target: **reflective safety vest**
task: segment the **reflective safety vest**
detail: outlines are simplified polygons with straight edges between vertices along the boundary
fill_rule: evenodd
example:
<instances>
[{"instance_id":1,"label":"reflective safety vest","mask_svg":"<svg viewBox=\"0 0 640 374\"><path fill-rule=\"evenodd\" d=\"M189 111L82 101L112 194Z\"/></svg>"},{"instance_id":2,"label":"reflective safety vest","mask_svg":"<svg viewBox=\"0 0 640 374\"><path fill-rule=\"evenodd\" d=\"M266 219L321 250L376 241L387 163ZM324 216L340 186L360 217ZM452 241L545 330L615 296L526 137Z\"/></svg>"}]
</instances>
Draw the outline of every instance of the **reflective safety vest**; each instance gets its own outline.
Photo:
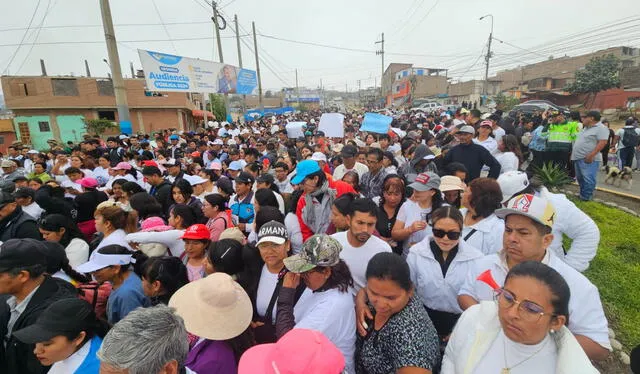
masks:
<instances>
[{"instance_id":1,"label":"reflective safety vest","mask_svg":"<svg viewBox=\"0 0 640 374\"><path fill-rule=\"evenodd\" d=\"M579 130L577 122L567 122L560 124L549 124L547 128L543 132L543 136L546 132L547 138L546 151L570 151L573 142L576 140Z\"/></svg>"}]
</instances>

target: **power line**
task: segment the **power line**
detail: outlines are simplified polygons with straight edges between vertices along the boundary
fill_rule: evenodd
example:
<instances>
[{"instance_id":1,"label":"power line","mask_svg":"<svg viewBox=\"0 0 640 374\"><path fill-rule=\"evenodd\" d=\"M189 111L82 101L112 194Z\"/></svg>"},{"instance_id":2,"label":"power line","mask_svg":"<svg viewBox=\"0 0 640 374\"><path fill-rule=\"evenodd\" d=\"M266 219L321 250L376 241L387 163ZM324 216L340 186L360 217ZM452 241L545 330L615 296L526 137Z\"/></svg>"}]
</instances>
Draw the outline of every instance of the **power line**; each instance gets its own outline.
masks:
<instances>
[{"instance_id":1,"label":"power line","mask_svg":"<svg viewBox=\"0 0 640 374\"><path fill-rule=\"evenodd\" d=\"M14 60L21 47L25 40L31 26L34 20L39 7L42 0L38 0L36 7L33 12L29 22L28 25L27 29L23 35L20 42L17 47L9 61L3 72L3 74L5 74Z\"/></svg>"},{"instance_id":2,"label":"power line","mask_svg":"<svg viewBox=\"0 0 640 374\"><path fill-rule=\"evenodd\" d=\"M405 32L403 36L402 38L398 38L400 39L404 38L404 36L409 35L430 15L433 10L438 4L440 1L441 0L436 0L434 4L432 6L425 14L420 20L420 21L413 26L409 32Z\"/></svg>"},{"instance_id":3,"label":"power line","mask_svg":"<svg viewBox=\"0 0 640 374\"><path fill-rule=\"evenodd\" d=\"M160 12L155 1L156 0L151 0L152 3L156 13L157 14L161 24L166 34L169 39L173 49L176 54L178 53L176 46L171 37L166 25L165 24Z\"/></svg>"},{"instance_id":4,"label":"power line","mask_svg":"<svg viewBox=\"0 0 640 374\"><path fill-rule=\"evenodd\" d=\"M20 44L1 44L0 47L9 47L21 45L49 45L82 44L98 44L106 42L103 40L101 41L67 41L45 42L24 43ZM129 40L125 40L120 42L128 43L151 42L157 42L180 41L189 41L212 40L212 35L207 37L196 37L184 38L162 39L151 39ZM227 39L235 38L235 36L222 36L222 38ZM252 35L244 34L239 36L243 39Z\"/></svg>"},{"instance_id":5,"label":"power line","mask_svg":"<svg viewBox=\"0 0 640 374\"><path fill-rule=\"evenodd\" d=\"M37 31L35 35L34 42L38 40L41 30L42 32L42 27L51 9L53 9L57 4L57 0L52 6L52 1L48 0L47 7L42 19L39 24L38 27ZM34 46L33 43L15 73L19 73L26 62L32 51L33 51Z\"/></svg>"}]
</instances>

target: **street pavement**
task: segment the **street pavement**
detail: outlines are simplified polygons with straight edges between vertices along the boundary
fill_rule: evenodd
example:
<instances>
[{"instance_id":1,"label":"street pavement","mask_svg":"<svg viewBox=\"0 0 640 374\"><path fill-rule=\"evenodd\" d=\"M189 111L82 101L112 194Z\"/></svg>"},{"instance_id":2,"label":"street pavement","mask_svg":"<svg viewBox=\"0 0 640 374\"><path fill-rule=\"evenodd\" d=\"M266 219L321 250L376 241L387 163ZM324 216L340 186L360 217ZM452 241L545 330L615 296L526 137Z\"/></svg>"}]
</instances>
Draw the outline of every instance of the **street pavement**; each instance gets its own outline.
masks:
<instances>
[{"instance_id":1,"label":"street pavement","mask_svg":"<svg viewBox=\"0 0 640 374\"><path fill-rule=\"evenodd\" d=\"M623 194L630 195L640 198L640 171L633 171L633 180L632 184L631 189L628 188L626 182L622 182L618 188L618 180L615 185L605 184L606 175L605 171L601 170L598 174L597 183L597 188L613 191Z\"/></svg>"}]
</instances>

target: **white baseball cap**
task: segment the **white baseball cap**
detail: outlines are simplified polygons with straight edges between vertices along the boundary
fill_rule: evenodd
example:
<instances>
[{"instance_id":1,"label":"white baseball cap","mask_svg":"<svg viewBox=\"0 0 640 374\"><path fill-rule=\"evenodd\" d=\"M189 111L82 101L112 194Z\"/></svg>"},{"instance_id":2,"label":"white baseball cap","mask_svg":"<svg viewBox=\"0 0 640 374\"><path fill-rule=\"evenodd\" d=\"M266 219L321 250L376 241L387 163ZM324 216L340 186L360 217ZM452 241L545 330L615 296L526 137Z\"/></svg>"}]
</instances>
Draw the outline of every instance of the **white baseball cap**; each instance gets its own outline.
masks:
<instances>
[{"instance_id":1,"label":"white baseball cap","mask_svg":"<svg viewBox=\"0 0 640 374\"><path fill-rule=\"evenodd\" d=\"M185 174L182 178L189 182L191 186L194 186L200 184L205 183L207 180L197 175L187 175Z\"/></svg>"},{"instance_id":2,"label":"white baseball cap","mask_svg":"<svg viewBox=\"0 0 640 374\"><path fill-rule=\"evenodd\" d=\"M318 161L322 161L327 162L327 158L325 154L321 152L316 152L312 154L311 160Z\"/></svg>"},{"instance_id":3,"label":"white baseball cap","mask_svg":"<svg viewBox=\"0 0 640 374\"><path fill-rule=\"evenodd\" d=\"M213 145L222 145L224 144L222 140L220 139L215 139L212 144Z\"/></svg>"},{"instance_id":4,"label":"white baseball cap","mask_svg":"<svg viewBox=\"0 0 640 374\"><path fill-rule=\"evenodd\" d=\"M495 215L500 218L506 219L507 216L512 215L520 215L525 216L541 224L549 227L553 227L556 212L552 204L544 198L529 194L521 194L508 201L506 208L496 210Z\"/></svg>"},{"instance_id":5,"label":"white baseball cap","mask_svg":"<svg viewBox=\"0 0 640 374\"><path fill-rule=\"evenodd\" d=\"M525 172L517 171L509 171L501 174L497 180L500 186L503 196L502 202L503 204L510 200L513 196L520 193L528 187L530 183L527 175Z\"/></svg>"},{"instance_id":6,"label":"white baseball cap","mask_svg":"<svg viewBox=\"0 0 640 374\"><path fill-rule=\"evenodd\" d=\"M76 267L76 271L83 273L90 273L111 266L118 265L125 266L129 265L132 261L132 256L125 254L103 254L98 250L93 253L90 258L88 262L82 264Z\"/></svg>"}]
</instances>

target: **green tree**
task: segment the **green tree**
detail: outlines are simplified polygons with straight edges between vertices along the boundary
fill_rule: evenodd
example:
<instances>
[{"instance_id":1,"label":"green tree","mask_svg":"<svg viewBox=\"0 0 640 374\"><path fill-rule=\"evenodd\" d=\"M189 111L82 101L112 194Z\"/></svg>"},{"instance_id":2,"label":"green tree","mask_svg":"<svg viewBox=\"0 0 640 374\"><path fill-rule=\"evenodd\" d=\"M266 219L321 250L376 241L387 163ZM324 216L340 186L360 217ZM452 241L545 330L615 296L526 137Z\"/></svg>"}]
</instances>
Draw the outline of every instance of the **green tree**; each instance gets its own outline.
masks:
<instances>
[{"instance_id":1,"label":"green tree","mask_svg":"<svg viewBox=\"0 0 640 374\"><path fill-rule=\"evenodd\" d=\"M573 94L586 94L594 101L597 94L599 92L620 86L620 79L619 75L620 65L620 60L612 54L604 56L592 58L584 68L575 72L575 81L568 86L567 90Z\"/></svg>"},{"instance_id":2,"label":"green tree","mask_svg":"<svg viewBox=\"0 0 640 374\"><path fill-rule=\"evenodd\" d=\"M208 107L211 112L215 115L217 121L225 121L227 112L224 101L224 96L219 94L209 94L209 103Z\"/></svg>"},{"instance_id":3,"label":"green tree","mask_svg":"<svg viewBox=\"0 0 640 374\"><path fill-rule=\"evenodd\" d=\"M511 96L503 95L505 94L501 93L497 95L496 95L494 99L496 103L496 109L499 109L503 111L503 112L507 112L517 105L520 104L520 100L518 98Z\"/></svg>"},{"instance_id":4,"label":"green tree","mask_svg":"<svg viewBox=\"0 0 640 374\"><path fill-rule=\"evenodd\" d=\"M119 127L115 122L105 119L91 119L89 120L85 120L85 129L88 134L99 135L103 134L107 130Z\"/></svg>"}]
</instances>

